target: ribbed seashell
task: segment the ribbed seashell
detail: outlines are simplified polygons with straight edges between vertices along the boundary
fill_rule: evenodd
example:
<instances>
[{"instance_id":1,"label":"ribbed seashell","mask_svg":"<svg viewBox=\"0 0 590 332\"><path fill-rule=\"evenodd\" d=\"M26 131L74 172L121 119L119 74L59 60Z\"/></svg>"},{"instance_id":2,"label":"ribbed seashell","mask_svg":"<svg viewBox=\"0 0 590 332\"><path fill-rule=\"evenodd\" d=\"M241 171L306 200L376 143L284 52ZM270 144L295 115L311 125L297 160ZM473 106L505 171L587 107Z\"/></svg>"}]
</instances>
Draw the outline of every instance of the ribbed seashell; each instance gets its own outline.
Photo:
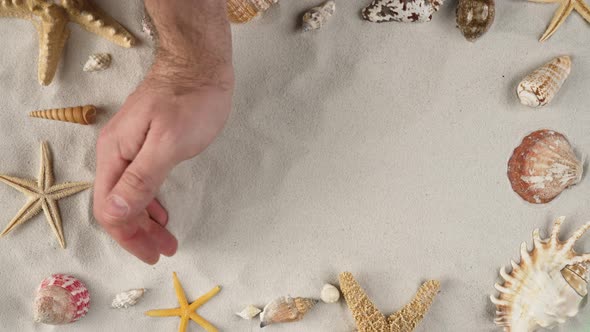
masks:
<instances>
[{"instance_id":1,"label":"ribbed seashell","mask_svg":"<svg viewBox=\"0 0 590 332\"><path fill-rule=\"evenodd\" d=\"M106 69L110 67L111 62L112 58L110 54L106 53L98 53L90 56L83 69L86 72L92 72L101 71Z\"/></svg>"},{"instance_id":2,"label":"ribbed seashell","mask_svg":"<svg viewBox=\"0 0 590 332\"><path fill-rule=\"evenodd\" d=\"M572 64L570 56L561 56L554 59L536 70L524 78L519 84L517 88L517 94L522 104L531 107L540 107L549 103L556 95L571 72L571 66Z\"/></svg>"},{"instance_id":3,"label":"ribbed seashell","mask_svg":"<svg viewBox=\"0 0 590 332\"><path fill-rule=\"evenodd\" d=\"M84 284L73 276L59 274L55 274L50 277L43 280L38 289L34 304L34 318L35 322L51 325L60 325L74 322L85 316L89 310L90 302L90 296L88 291Z\"/></svg>"},{"instance_id":4,"label":"ribbed seashell","mask_svg":"<svg viewBox=\"0 0 590 332\"><path fill-rule=\"evenodd\" d=\"M514 191L528 202L536 204L543 204L551 201L567 188L580 182L583 174L583 164L576 156L568 140L564 135L552 130L543 129L534 132L524 138L522 142L515 150L508 163L508 177Z\"/></svg>"},{"instance_id":5,"label":"ribbed seashell","mask_svg":"<svg viewBox=\"0 0 590 332\"><path fill-rule=\"evenodd\" d=\"M234 23L245 23L250 21L259 15L278 2L278 0L226 0L227 12L229 20Z\"/></svg>"},{"instance_id":6,"label":"ribbed seashell","mask_svg":"<svg viewBox=\"0 0 590 332\"><path fill-rule=\"evenodd\" d=\"M456 16L457 26L468 41L474 41L486 33L494 22L495 14L495 4L494 0L460 0L456 12Z\"/></svg>"},{"instance_id":7,"label":"ribbed seashell","mask_svg":"<svg viewBox=\"0 0 590 332\"><path fill-rule=\"evenodd\" d=\"M334 286L330 284L325 284L322 289L321 292L320 296L321 300L325 303L335 303L339 301L340 297L340 291Z\"/></svg>"},{"instance_id":8,"label":"ribbed seashell","mask_svg":"<svg viewBox=\"0 0 590 332\"><path fill-rule=\"evenodd\" d=\"M542 239L538 228L533 233L533 249L529 253L526 242L521 245L521 256L520 263L512 262L512 270L509 274L503 266L500 270L500 274L505 281L501 284L496 283L495 288L499 293L499 297L491 296L491 300L497 307L495 323L503 327L505 332L531 332L541 328L551 328L563 322L577 314L587 289L587 263L590 259L590 254L577 255L573 249L576 242L590 227L590 222L580 228L565 242L559 241L559 234L561 226L565 218L561 217L555 221L550 238Z\"/></svg>"},{"instance_id":9,"label":"ribbed seashell","mask_svg":"<svg viewBox=\"0 0 590 332\"><path fill-rule=\"evenodd\" d=\"M246 320L251 320L263 311L253 305L249 305L246 307L241 311L235 314Z\"/></svg>"},{"instance_id":10,"label":"ribbed seashell","mask_svg":"<svg viewBox=\"0 0 590 332\"><path fill-rule=\"evenodd\" d=\"M260 327L264 327L272 324L281 323L293 322L301 320L308 311L318 303L318 300L306 298L292 298L288 296L278 298L266 305L260 316L261 322Z\"/></svg>"},{"instance_id":11,"label":"ribbed seashell","mask_svg":"<svg viewBox=\"0 0 590 332\"><path fill-rule=\"evenodd\" d=\"M434 13L438 10L445 0L373 0L373 2L367 7L362 10L362 17L366 20L377 23L394 21L403 22L427 22L431 20Z\"/></svg>"},{"instance_id":12,"label":"ribbed seashell","mask_svg":"<svg viewBox=\"0 0 590 332\"><path fill-rule=\"evenodd\" d=\"M147 289L142 288L140 289L134 289L124 292L117 294L112 302L111 307L117 309L124 308L128 308L137 304L139 300L143 296Z\"/></svg>"},{"instance_id":13,"label":"ribbed seashell","mask_svg":"<svg viewBox=\"0 0 590 332\"><path fill-rule=\"evenodd\" d=\"M303 21L302 26L303 30L306 31L314 30L323 27L335 12L336 8L335 1L330 0L320 6L314 7L305 13L302 20Z\"/></svg>"},{"instance_id":14,"label":"ribbed seashell","mask_svg":"<svg viewBox=\"0 0 590 332\"><path fill-rule=\"evenodd\" d=\"M46 119L79 124L86 125L93 124L96 119L96 107L92 105L85 106L54 109L44 110L35 111L30 113L30 117Z\"/></svg>"}]
</instances>

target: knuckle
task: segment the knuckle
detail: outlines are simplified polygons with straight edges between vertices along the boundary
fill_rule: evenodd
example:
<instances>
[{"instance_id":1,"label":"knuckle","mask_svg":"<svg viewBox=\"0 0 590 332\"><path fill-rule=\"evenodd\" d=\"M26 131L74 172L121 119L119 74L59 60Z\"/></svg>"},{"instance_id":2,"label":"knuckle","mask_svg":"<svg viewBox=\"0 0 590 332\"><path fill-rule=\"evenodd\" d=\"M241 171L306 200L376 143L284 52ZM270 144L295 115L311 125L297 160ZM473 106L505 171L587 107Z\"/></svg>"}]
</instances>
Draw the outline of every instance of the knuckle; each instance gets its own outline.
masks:
<instances>
[{"instance_id":1,"label":"knuckle","mask_svg":"<svg viewBox=\"0 0 590 332\"><path fill-rule=\"evenodd\" d=\"M144 174L141 174L134 170L129 169L122 175L121 179L122 183L132 190L141 194L151 194L153 189L153 182L150 177Z\"/></svg>"}]
</instances>

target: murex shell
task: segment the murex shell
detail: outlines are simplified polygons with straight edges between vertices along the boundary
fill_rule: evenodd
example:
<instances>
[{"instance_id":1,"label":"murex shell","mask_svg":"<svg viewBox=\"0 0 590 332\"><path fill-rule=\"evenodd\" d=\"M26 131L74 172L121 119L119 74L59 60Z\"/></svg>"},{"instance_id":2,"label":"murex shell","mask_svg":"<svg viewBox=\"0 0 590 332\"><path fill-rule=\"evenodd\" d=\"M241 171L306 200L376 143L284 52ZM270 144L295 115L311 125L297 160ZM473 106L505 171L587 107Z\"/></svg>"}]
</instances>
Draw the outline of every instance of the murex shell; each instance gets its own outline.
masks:
<instances>
[{"instance_id":1,"label":"murex shell","mask_svg":"<svg viewBox=\"0 0 590 332\"><path fill-rule=\"evenodd\" d=\"M583 298L587 295L588 277L588 262L590 262L590 254L577 255L573 249L576 242L590 227L590 222L580 228L565 242L559 241L559 232L565 217L559 217L554 223L550 238L541 240L539 229L533 231L533 248L531 252L528 251L526 242L521 244L521 256L520 263L512 262L512 271L508 274L503 266L500 270L500 274L504 280L502 285L497 283L495 287L499 293L499 297L491 296L491 300L497 307L495 323L503 327L505 332L531 332L541 328L551 328L566 321L570 317L577 315Z\"/></svg>"},{"instance_id":2,"label":"murex shell","mask_svg":"<svg viewBox=\"0 0 590 332\"><path fill-rule=\"evenodd\" d=\"M314 7L304 14L302 21L303 21L302 27L304 31L307 31L319 29L324 26L334 13L336 9L336 5L334 1L330 0L320 6Z\"/></svg>"},{"instance_id":3,"label":"murex shell","mask_svg":"<svg viewBox=\"0 0 590 332\"><path fill-rule=\"evenodd\" d=\"M494 0L460 0L456 12L456 16L457 26L468 41L474 41L486 33L494 22L495 14L495 4Z\"/></svg>"},{"instance_id":4,"label":"murex shell","mask_svg":"<svg viewBox=\"0 0 590 332\"><path fill-rule=\"evenodd\" d=\"M377 23L394 21L403 22L427 22L431 20L434 13L438 10L445 0L374 0L372 4L362 10L362 17L366 20Z\"/></svg>"},{"instance_id":5,"label":"murex shell","mask_svg":"<svg viewBox=\"0 0 590 332\"><path fill-rule=\"evenodd\" d=\"M86 72L95 72L104 70L110 67L111 61L112 59L110 54L106 53L98 53L90 56L83 69Z\"/></svg>"},{"instance_id":6,"label":"murex shell","mask_svg":"<svg viewBox=\"0 0 590 332\"><path fill-rule=\"evenodd\" d=\"M229 20L234 23L245 23L250 21L259 15L278 2L278 0L226 0L226 8Z\"/></svg>"},{"instance_id":7,"label":"murex shell","mask_svg":"<svg viewBox=\"0 0 590 332\"><path fill-rule=\"evenodd\" d=\"M508 177L514 191L528 202L536 204L543 204L551 201L567 188L580 182L583 175L583 164L576 156L570 144L564 135L552 130L543 129L534 132L524 138L522 142L515 150L508 163Z\"/></svg>"},{"instance_id":8,"label":"murex shell","mask_svg":"<svg viewBox=\"0 0 590 332\"><path fill-rule=\"evenodd\" d=\"M554 59L536 70L524 78L519 84L517 88L517 94L522 104L531 107L540 107L549 103L561 88L571 71L572 62L570 56L561 56Z\"/></svg>"},{"instance_id":9,"label":"murex shell","mask_svg":"<svg viewBox=\"0 0 590 332\"><path fill-rule=\"evenodd\" d=\"M318 300L305 298L292 298L288 296L278 298L266 305L260 316L261 322L260 326L261 328L272 324L281 323L293 322L301 320L308 311L318 303Z\"/></svg>"},{"instance_id":10,"label":"murex shell","mask_svg":"<svg viewBox=\"0 0 590 332\"><path fill-rule=\"evenodd\" d=\"M117 294L112 302L111 307L117 309L124 308L128 308L137 304L146 291L146 289L143 288L139 289L134 289L124 292Z\"/></svg>"},{"instance_id":11,"label":"murex shell","mask_svg":"<svg viewBox=\"0 0 590 332\"><path fill-rule=\"evenodd\" d=\"M60 274L55 274L42 281L38 289L34 304L34 318L35 322L52 325L60 325L74 322L85 316L89 309L90 303L90 296L88 290L82 282L72 276Z\"/></svg>"}]
</instances>

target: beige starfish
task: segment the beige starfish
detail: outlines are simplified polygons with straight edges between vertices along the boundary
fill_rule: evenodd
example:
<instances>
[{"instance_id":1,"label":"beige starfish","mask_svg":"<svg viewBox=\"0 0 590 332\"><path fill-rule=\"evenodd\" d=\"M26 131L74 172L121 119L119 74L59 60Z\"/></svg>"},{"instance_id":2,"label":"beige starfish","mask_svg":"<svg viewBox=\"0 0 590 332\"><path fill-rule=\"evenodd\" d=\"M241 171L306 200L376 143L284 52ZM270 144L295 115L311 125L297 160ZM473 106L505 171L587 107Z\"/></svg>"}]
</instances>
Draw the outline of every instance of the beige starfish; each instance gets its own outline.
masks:
<instances>
[{"instance_id":1,"label":"beige starfish","mask_svg":"<svg viewBox=\"0 0 590 332\"><path fill-rule=\"evenodd\" d=\"M399 311L386 318L375 306L350 272L345 272L339 275L341 289L348 306L352 313L356 323L359 332L411 332L422 319L430 307L436 295L440 289L440 282L432 280L424 283L412 301Z\"/></svg>"},{"instance_id":2,"label":"beige starfish","mask_svg":"<svg viewBox=\"0 0 590 332\"><path fill-rule=\"evenodd\" d=\"M37 29L39 38L39 50L38 79L41 85L49 85L53 79L70 32L66 25L71 21L76 23L89 32L99 35L114 43L124 47L131 47L135 42L135 38L120 24L99 8L95 6L88 0L61 0L61 5L56 4L53 0L0 0L0 17L19 18L31 20Z\"/></svg>"},{"instance_id":3,"label":"beige starfish","mask_svg":"<svg viewBox=\"0 0 590 332\"><path fill-rule=\"evenodd\" d=\"M48 222L59 241L62 248L66 247L58 203L60 199L65 198L90 188L93 184L84 182L68 183L54 185L53 170L47 143L43 142L41 145L41 161L40 174L37 181L0 175L0 181L5 183L23 193L29 197L28 201L7 226L0 236L6 235L19 225L29 220L38 214L43 210Z\"/></svg>"},{"instance_id":4,"label":"beige starfish","mask_svg":"<svg viewBox=\"0 0 590 332\"><path fill-rule=\"evenodd\" d=\"M584 19L590 23L590 7L582 0L530 0L528 1L539 3L559 3L560 5L558 9L544 34L540 39L541 42L548 40L556 31L571 13L574 9L583 16Z\"/></svg>"}]
</instances>

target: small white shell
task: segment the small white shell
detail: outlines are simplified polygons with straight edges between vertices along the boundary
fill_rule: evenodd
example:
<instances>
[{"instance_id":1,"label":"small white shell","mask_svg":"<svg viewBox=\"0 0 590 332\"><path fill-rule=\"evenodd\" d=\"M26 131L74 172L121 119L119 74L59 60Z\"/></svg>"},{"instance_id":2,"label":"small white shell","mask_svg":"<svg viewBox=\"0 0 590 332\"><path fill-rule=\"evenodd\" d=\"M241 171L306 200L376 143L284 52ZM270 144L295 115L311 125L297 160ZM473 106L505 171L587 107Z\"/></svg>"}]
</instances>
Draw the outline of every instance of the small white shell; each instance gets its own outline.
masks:
<instances>
[{"instance_id":1,"label":"small white shell","mask_svg":"<svg viewBox=\"0 0 590 332\"><path fill-rule=\"evenodd\" d=\"M334 286L330 284L325 284L322 289L320 299L325 303L335 303L339 301L340 297L340 291Z\"/></svg>"},{"instance_id":2,"label":"small white shell","mask_svg":"<svg viewBox=\"0 0 590 332\"><path fill-rule=\"evenodd\" d=\"M334 1L330 0L320 6L314 7L304 14L302 27L304 31L307 31L319 29L323 27L335 12L336 6Z\"/></svg>"},{"instance_id":3,"label":"small white shell","mask_svg":"<svg viewBox=\"0 0 590 332\"><path fill-rule=\"evenodd\" d=\"M255 317L262 312L262 310L252 305L249 305L240 312L239 312L235 314L246 320L251 320Z\"/></svg>"},{"instance_id":4,"label":"small white shell","mask_svg":"<svg viewBox=\"0 0 590 332\"><path fill-rule=\"evenodd\" d=\"M86 72L92 72L101 71L106 69L110 67L111 61L112 59L110 54L106 53L97 53L99 54L94 54L90 56L88 60L83 69Z\"/></svg>"},{"instance_id":5,"label":"small white shell","mask_svg":"<svg viewBox=\"0 0 590 332\"><path fill-rule=\"evenodd\" d=\"M139 300L144 294L146 291L146 289L142 288L140 289L135 289L124 292L117 294L112 303L111 306L116 309L125 308L136 305Z\"/></svg>"},{"instance_id":6,"label":"small white shell","mask_svg":"<svg viewBox=\"0 0 590 332\"><path fill-rule=\"evenodd\" d=\"M141 22L142 27L142 31L152 40L155 40L156 36L156 30L153 23L152 18L146 13L145 12Z\"/></svg>"}]
</instances>

